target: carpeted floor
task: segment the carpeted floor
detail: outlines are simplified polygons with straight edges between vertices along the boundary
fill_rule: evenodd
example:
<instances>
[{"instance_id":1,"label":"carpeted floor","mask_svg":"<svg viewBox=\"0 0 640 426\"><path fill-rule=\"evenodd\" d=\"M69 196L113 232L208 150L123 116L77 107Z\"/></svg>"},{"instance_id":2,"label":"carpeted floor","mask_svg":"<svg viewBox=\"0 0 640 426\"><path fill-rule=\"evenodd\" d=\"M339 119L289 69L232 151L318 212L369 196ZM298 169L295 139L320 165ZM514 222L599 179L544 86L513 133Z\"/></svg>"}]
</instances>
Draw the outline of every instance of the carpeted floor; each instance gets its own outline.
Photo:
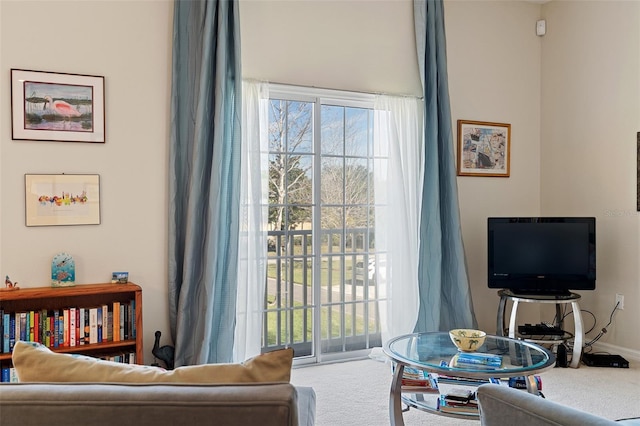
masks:
<instances>
[{"instance_id":1,"label":"carpeted floor","mask_svg":"<svg viewBox=\"0 0 640 426\"><path fill-rule=\"evenodd\" d=\"M311 386L316 390L317 399L316 426L389 426L388 402L391 377L390 363L367 359L361 360L294 368L291 381L294 385ZM582 364L579 369L563 368L555 368L541 374L544 395L551 400L611 419L640 416L640 362L630 360L630 368L626 369L589 367ZM479 423L473 421L454 419L435 415L413 409L403 414L406 426L428 424L447 426L452 425L471 425Z\"/></svg>"}]
</instances>

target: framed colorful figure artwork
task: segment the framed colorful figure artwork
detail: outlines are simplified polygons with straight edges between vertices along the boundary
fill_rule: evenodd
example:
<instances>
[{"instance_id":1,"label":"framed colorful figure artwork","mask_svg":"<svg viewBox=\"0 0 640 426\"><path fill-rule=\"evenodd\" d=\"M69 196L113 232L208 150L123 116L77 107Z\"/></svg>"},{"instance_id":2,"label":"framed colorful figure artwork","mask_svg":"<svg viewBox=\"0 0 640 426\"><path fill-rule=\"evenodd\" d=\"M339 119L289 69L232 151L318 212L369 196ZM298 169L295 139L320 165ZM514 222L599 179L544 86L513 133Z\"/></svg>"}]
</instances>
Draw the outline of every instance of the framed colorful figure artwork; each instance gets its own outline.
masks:
<instances>
[{"instance_id":1,"label":"framed colorful figure artwork","mask_svg":"<svg viewBox=\"0 0 640 426\"><path fill-rule=\"evenodd\" d=\"M11 69L11 93L12 139L23 140L77 142L105 143L105 120L104 77L98 76Z\"/></svg>"},{"instance_id":2,"label":"framed colorful figure artwork","mask_svg":"<svg viewBox=\"0 0 640 426\"><path fill-rule=\"evenodd\" d=\"M458 120L458 147L457 159L458 167L457 172L458 176L510 177L510 138L511 124L478 121Z\"/></svg>"},{"instance_id":3,"label":"framed colorful figure artwork","mask_svg":"<svg viewBox=\"0 0 640 426\"><path fill-rule=\"evenodd\" d=\"M95 225L100 224L100 175L60 174L56 175L38 174L26 174L25 179L25 215L26 226L85 225Z\"/></svg>"}]
</instances>

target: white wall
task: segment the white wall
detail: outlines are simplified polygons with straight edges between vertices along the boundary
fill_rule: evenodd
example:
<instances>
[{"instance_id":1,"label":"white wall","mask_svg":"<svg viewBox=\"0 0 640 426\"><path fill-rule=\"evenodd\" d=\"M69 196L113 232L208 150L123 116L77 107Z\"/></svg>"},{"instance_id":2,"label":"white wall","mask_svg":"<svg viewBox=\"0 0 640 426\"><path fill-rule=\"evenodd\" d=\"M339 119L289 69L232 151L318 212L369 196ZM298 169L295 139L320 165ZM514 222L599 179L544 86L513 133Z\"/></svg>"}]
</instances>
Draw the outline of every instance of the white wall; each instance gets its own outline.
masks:
<instances>
[{"instance_id":1,"label":"white wall","mask_svg":"<svg viewBox=\"0 0 640 426\"><path fill-rule=\"evenodd\" d=\"M413 27L413 3L409 0L317 1L264 0L240 0L243 77L296 85L377 93L407 94L421 97L421 85L417 65L415 38Z\"/></svg>"},{"instance_id":2,"label":"white wall","mask_svg":"<svg viewBox=\"0 0 640 426\"><path fill-rule=\"evenodd\" d=\"M637 328L640 323L640 212L636 212L636 173L637 169L636 132L640 131L640 1L624 1L558 2L554 1L542 7L548 30L542 42L542 64L541 211L547 215L582 215L595 216L597 220L597 275L596 292L582 292L581 306L594 313L598 321L594 335L607 323L615 304L615 294L625 295L625 310L617 312L607 334L599 341L609 345L610 352L621 353L617 346L636 351L629 356L640 355L640 335ZM593 324L592 316L583 314L587 326Z\"/></svg>"},{"instance_id":3,"label":"white wall","mask_svg":"<svg viewBox=\"0 0 640 426\"><path fill-rule=\"evenodd\" d=\"M541 41L535 34L535 23L540 13L540 5L527 2L479 1L447 1L445 6L448 70L452 118L454 123L459 119L507 123L511 124L511 158L510 177L457 177L464 243L476 315L481 329L494 332L496 328L497 290L487 289L487 216L535 216L539 214L540 198L540 63ZM533 318L537 323L537 309L530 304L522 309L522 318Z\"/></svg>"},{"instance_id":4,"label":"white wall","mask_svg":"<svg viewBox=\"0 0 640 426\"><path fill-rule=\"evenodd\" d=\"M167 330L167 177L167 148L169 120L172 2L156 0L152 2L140 1L0 1L1 68L0 137L0 234L0 274L7 275L24 287L48 286L50 282L51 257L62 251L72 254L76 260L77 283L109 282L112 270L129 270L130 280L143 286L145 354L150 357L154 330ZM106 120L106 144L22 141L11 140L9 85L11 68L105 76ZM24 227L24 173L69 173L95 173L101 176L101 225L95 226Z\"/></svg>"}]
</instances>

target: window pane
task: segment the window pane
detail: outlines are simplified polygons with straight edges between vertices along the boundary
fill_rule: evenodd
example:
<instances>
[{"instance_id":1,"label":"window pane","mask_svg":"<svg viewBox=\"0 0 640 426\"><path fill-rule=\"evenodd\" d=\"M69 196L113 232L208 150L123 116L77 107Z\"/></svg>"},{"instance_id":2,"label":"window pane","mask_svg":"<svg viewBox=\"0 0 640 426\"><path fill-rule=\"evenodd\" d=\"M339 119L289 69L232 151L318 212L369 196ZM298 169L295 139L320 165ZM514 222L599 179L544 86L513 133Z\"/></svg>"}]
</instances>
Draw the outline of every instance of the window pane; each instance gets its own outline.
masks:
<instances>
[{"instance_id":1,"label":"window pane","mask_svg":"<svg viewBox=\"0 0 640 426\"><path fill-rule=\"evenodd\" d=\"M312 214L311 207L307 206L295 205L289 205L287 209L286 229L291 230L310 230L312 225Z\"/></svg>"},{"instance_id":2,"label":"window pane","mask_svg":"<svg viewBox=\"0 0 640 426\"><path fill-rule=\"evenodd\" d=\"M359 205L366 204L369 199L369 186L370 174L367 167L367 159L352 158L348 158L344 161L346 162L345 171L345 199L344 203L347 205Z\"/></svg>"},{"instance_id":3,"label":"window pane","mask_svg":"<svg viewBox=\"0 0 640 426\"><path fill-rule=\"evenodd\" d=\"M343 155L344 151L344 107L325 105L323 105L321 109L321 138L322 142L321 147L321 151L323 155Z\"/></svg>"},{"instance_id":4,"label":"window pane","mask_svg":"<svg viewBox=\"0 0 640 426\"><path fill-rule=\"evenodd\" d=\"M288 155L286 163L287 174L286 178L288 199L288 204L312 204L312 199L313 159L311 155Z\"/></svg>"},{"instance_id":5,"label":"window pane","mask_svg":"<svg viewBox=\"0 0 640 426\"><path fill-rule=\"evenodd\" d=\"M343 218L344 212L342 207L323 207L321 210L321 225L323 230L342 230L343 226Z\"/></svg>"},{"instance_id":6,"label":"window pane","mask_svg":"<svg viewBox=\"0 0 640 426\"><path fill-rule=\"evenodd\" d=\"M344 170L343 166L344 160L341 158L325 158L322 159L321 166L321 204L342 205L344 198Z\"/></svg>"},{"instance_id":7,"label":"window pane","mask_svg":"<svg viewBox=\"0 0 640 426\"><path fill-rule=\"evenodd\" d=\"M287 118L287 139L288 145L287 150L290 152L305 153L309 153L313 152L312 140L313 130L312 124L313 112L313 104L306 102L289 101L288 105Z\"/></svg>"},{"instance_id":8,"label":"window pane","mask_svg":"<svg viewBox=\"0 0 640 426\"><path fill-rule=\"evenodd\" d=\"M345 154L349 156L355 156L366 157L368 154L368 144L370 140L369 136L371 133L373 122L371 118L371 110L360 108L345 108Z\"/></svg>"},{"instance_id":9,"label":"window pane","mask_svg":"<svg viewBox=\"0 0 640 426\"><path fill-rule=\"evenodd\" d=\"M286 142L285 136L286 134L285 128L286 124L285 116L286 118L286 101L275 99L270 99L269 104L269 123L268 127L269 131L269 150L272 152L285 152Z\"/></svg>"},{"instance_id":10,"label":"window pane","mask_svg":"<svg viewBox=\"0 0 640 426\"><path fill-rule=\"evenodd\" d=\"M285 202L285 198L286 190L285 192L286 162L286 156L281 154L269 154L269 205L282 204Z\"/></svg>"},{"instance_id":11,"label":"window pane","mask_svg":"<svg viewBox=\"0 0 640 426\"><path fill-rule=\"evenodd\" d=\"M312 153L312 143L313 129L312 125L313 113L313 104L306 102L289 101L285 100L271 99L269 103L269 148L271 152L285 152Z\"/></svg>"}]
</instances>

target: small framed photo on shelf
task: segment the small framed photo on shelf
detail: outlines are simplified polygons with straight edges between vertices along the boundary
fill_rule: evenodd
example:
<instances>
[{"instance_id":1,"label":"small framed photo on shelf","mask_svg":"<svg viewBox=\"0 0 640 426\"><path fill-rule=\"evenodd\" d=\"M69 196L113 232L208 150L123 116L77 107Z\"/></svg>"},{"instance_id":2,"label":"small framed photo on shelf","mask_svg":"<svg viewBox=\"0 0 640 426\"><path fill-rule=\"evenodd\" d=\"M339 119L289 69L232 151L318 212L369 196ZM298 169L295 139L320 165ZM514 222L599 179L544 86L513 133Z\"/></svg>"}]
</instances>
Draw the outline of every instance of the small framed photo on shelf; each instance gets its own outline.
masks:
<instances>
[{"instance_id":1,"label":"small framed photo on shelf","mask_svg":"<svg viewBox=\"0 0 640 426\"><path fill-rule=\"evenodd\" d=\"M128 283L128 272L113 272L111 282L114 283L120 284L124 284Z\"/></svg>"},{"instance_id":2,"label":"small framed photo on shelf","mask_svg":"<svg viewBox=\"0 0 640 426\"><path fill-rule=\"evenodd\" d=\"M510 141L511 125L504 123L483 122L479 121L458 120L458 148L457 159L458 166L457 175L459 176L510 177Z\"/></svg>"},{"instance_id":3,"label":"small framed photo on shelf","mask_svg":"<svg viewBox=\"0 0 640 426\"><path fill-rule=\"evenodd\" d=\"M16 69L11 69L12 140L23 140L105 143L105 120L104 77L99 76Z\"/></svg>"}]
</instances>

